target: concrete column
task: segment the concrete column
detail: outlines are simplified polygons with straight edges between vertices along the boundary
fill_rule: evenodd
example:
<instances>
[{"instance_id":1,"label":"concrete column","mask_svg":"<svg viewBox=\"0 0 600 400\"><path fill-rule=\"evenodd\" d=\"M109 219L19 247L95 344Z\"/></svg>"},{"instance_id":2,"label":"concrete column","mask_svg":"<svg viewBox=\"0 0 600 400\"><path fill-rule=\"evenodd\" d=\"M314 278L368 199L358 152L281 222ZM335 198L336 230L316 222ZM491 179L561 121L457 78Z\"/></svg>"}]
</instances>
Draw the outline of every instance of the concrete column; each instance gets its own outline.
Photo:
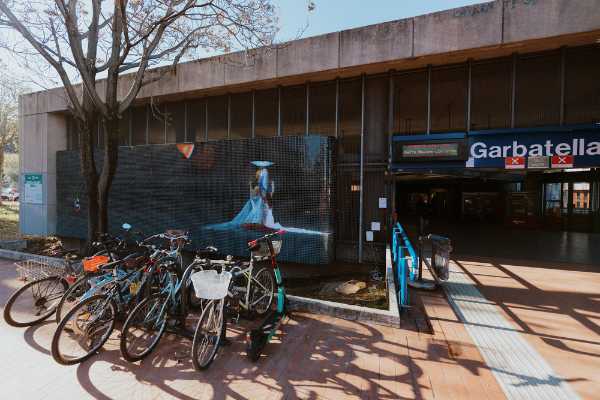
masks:
<instances>
[{"instance_id":1,"label":"concrete column","mask_svg":"<svg viewBox=\"0 0 600 400\"><path fill-rule=\"evenodd\" d=\"M19 132L20 154L20 191L21 195L20 214L20 230L22 234L33 235L50 235L56 233L57 210L56 187L56 151L67 150L67 130L66 115L57 113L35 112L33 113L21 113ZM42 196L40 200L26 198L25 177L30 174L41 175ZM21 111L27 109L21 104ZM27 101L22 99L21 103Z\"/></svg>"}]
</instances>

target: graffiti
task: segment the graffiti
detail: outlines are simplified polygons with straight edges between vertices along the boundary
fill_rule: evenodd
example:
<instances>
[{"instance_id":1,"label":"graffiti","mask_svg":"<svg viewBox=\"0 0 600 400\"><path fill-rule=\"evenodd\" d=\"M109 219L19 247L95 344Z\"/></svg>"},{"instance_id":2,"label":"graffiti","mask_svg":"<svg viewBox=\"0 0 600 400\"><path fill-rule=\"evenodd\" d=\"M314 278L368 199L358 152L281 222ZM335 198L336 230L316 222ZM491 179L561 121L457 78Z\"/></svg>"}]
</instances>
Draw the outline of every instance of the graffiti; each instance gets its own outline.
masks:
<instances>
[{"instance_id":1,"label":"graffiti","mask_svg":"<svg viewBox=\"0 0 600 400\"><path fill-rule=\"evenodd\" d=\"M454 17L471 17L475 16L479 14L486 13L494 9L495 3L487 3L468 7L464 7L454 10Z\"/></svg>"}]
</instances>

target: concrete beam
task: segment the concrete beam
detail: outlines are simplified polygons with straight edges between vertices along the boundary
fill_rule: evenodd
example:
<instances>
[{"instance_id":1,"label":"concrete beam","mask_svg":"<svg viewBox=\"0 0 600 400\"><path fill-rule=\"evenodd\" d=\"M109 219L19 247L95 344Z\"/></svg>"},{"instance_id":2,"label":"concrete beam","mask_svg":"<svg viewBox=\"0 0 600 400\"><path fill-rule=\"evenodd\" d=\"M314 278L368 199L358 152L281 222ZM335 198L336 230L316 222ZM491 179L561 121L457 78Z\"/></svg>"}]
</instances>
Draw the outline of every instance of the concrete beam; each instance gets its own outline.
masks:
<instances>
[{"instance_id":1,"label":"concrete beam","mask_svg":"<svg viewBox=\"0 0 600 400\"><path fill-rule=\"evenodd\" d=\"M337 32L289 42L280 46L277 50L277 64L276 77L282 77L310 73L316 71L323 71L339 68L339 56L340 34Z\"/></svg>"},{"instance_id":2,"label":"concrete beam","mask_svg":"<svg viewBox=\"0 0 600 400\"><path fill-rule=\"evenodd\" d=\"M340 68L348 67L397 59L408 58L413 56L413 19L401 20L343 31L340 34Z\"/></svg>"},{"instance_id":3,"label":"concrete beam","mask_svg":"<svg viewBox=\"0 0 600 400\"><path fill-rule=\"evenodd\" d=\"M238 52L228 55L224 58L225 78L225 85L231 85L249 82L272 79L277 73L277 53L276 49L268 48L264 48L245 52Z\"/></svg>"},{"instance_id":4,"label":"concrete beam","mask_svg":"<svg viewBox=\"0 0 600 400\"><path fill-rule=\"evenodd\" d=\"M418 57L435 54L496 45L500 44L502 39L502 1L496 1L415 17L414 21L414 56Z\"/></svg>"},{"instance_id":5,"label":"concrete beam","mask_svg":"<svg viewBox=\"0 0 600 400\"><path fill-rule=\"evenodd\" d=\"M600 0L586 0L582 1L564 0L510 0L504 2L504 32L503 43L508 43L541 38L598 30L600 26Z\"/></svg>"}]
</instances>

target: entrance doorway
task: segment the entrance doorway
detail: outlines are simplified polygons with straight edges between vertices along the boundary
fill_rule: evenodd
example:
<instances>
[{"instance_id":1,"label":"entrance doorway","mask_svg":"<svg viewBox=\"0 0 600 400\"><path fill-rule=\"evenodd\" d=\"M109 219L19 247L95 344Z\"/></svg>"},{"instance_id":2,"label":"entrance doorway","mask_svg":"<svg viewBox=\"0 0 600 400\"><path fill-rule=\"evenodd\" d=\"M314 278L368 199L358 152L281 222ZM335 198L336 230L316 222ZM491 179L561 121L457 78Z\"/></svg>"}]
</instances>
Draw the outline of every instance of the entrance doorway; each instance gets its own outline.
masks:
<instances>
[{"instance_id":1,"label":"entrance doorway","mask_svg":"<svg viewBox=\"0 0 600 400\"><path fill-rule=\"evenodd\" d=\"M563 230L570 231L591 232L594 226L593 209L593 203L594 195L593 191L594 186L592 180L583 180L577 177L573 179L568 180L569 176L562 176L555 181L544 183L543 190L544 192L543 213L547 223L553 227Z\"/></svg>"},{"instance_id":2,"label":"entrance doorway","mask_svg":"<svg viewBox=\"0 0 600 400\"><path fill-rule=\"evenodd\" d=\"M600 232L598 207L599 195L598 175L593 171L569 172L520 170L522 171L465 171L454 173L396 173L395 178L395 211L398 219L412 238L416 239L421 229L420 216L429 221L422 233L434 233L450 237L453 242L456 254L525 259L544 259L558 261L589 263L600 254L595 248L600 242Z\"/></svg>"}]
</instances>

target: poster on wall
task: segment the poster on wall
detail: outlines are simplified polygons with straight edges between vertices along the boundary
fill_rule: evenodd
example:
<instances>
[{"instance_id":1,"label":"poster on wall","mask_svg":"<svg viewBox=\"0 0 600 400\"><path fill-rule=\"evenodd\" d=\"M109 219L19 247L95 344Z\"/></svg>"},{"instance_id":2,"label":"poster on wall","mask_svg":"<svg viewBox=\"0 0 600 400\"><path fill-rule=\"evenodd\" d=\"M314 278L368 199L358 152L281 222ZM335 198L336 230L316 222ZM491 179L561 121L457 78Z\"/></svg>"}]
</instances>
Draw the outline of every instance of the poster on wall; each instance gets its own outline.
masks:
<instances>
[{"instance_id":1,"label":"poster on wall","mask_svg":"<svg viewBox=\"0 0 600 400\"><path fill-rule=\"evenodd\" d=\"M41 174L24 174L24 189L23 202L31 204L43 204L43 182Z\"/></svg>"}]
</instances>

